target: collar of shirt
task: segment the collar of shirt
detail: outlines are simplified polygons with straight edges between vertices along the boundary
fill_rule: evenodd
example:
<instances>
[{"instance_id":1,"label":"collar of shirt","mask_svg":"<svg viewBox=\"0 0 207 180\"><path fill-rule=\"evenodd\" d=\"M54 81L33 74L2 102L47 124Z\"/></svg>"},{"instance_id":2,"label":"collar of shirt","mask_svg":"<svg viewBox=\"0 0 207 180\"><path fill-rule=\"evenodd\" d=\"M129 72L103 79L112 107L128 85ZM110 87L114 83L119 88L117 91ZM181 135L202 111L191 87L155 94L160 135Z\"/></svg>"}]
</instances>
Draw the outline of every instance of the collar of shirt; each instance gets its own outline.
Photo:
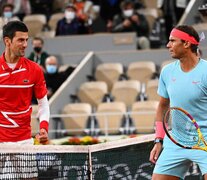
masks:
<instances>
[{"instance_id":1,"label":"collar of shirt","mask_svg":"<svg viewBox=\"0 0 207 180\"><path fill-rule=\"evenodd\" d=\"M16 67L12 70L8 65L6 62L4 55L6 53L3 53L0 58L0 60L1 68L6 71L11 71L15 70L20 69L22 68L23 60L25 58L20 57L19 61L17 63Z\"/></svg>"}]
</instances>

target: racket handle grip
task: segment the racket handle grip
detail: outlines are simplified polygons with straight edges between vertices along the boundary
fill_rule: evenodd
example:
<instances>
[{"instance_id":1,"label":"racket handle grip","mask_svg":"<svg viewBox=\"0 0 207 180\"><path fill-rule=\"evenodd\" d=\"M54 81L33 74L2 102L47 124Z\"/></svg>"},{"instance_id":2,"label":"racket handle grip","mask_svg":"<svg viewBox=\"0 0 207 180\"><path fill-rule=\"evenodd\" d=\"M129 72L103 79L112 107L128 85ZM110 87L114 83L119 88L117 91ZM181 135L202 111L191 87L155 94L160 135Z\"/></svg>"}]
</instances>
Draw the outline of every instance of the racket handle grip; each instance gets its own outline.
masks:
<instances>
[{"instance_id":1,"label":"racket handle grip","mask_svg":"<svg viewBox=\"0 0 207 180\"><path fill-rule=\"evenodd\" d=\"M164 130L162 121L156 121L155 124L155 136L156 138L160 138L163 139L165 135L165 130Z\"/></svg>"}]
</instances>

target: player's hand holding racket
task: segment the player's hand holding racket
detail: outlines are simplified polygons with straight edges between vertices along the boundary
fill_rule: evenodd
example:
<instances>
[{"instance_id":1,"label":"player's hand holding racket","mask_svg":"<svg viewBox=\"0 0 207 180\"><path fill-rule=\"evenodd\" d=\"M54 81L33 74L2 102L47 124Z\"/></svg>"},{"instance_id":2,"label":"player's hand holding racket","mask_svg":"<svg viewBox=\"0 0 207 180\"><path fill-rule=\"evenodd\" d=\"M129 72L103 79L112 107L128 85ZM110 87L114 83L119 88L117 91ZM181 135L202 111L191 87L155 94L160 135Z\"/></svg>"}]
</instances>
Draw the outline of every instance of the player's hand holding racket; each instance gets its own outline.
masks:
<instances>
[{"instance_id":1,"label":"player's hand holding racket","mask_svg":"<svg viewBox=\"0 0 207 180\"><path fill-rule=\"evenodd\" d=\"M170 139L173 142L177 145L183 148L190 149L198 149L202 150L207 151L207 142L206 142L196 121L189 113L181 108L176 107L172 107L168 109L163 118L163 124L166 134Z\"/></svg>"}]
</instances>

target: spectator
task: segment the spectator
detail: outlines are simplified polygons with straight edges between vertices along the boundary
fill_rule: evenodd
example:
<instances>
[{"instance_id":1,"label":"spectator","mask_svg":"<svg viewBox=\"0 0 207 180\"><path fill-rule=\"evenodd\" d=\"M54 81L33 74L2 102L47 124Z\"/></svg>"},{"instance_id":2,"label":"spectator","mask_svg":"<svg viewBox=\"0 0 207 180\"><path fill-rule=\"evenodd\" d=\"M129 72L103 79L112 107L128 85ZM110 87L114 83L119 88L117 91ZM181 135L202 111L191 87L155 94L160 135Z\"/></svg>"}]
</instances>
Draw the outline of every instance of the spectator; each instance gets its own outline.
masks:
<instances>
[{"instance_id":1,"label":"spectator","mask_svg":"<svg viewBox=\"0 0 207 180\"><path fill-rule=\"evenodd\" d=\"M32 12L32 14L45 14L47 18L47 22L48 21L51 15L52 14L54 13L53 6L54 5L55 7L55 0L30 0Z\"/></svg>"},{"instance_id":2,"label":"spectator","mask_svg":"<svg viewBox=\"0 0 207 180\"><path fill-rule=\"evenodd\" d=\"M86 34L88 33L88 29L85 26L83 21L76 16L76 7L72 4L71 3L67 5L65 9L65 17L59 20L57 24L56 32L56 36L65 35L73 35L82 34Z\"/></svg>"},{"instance_id":3,"label":"spectator","mask_svg":"<svg viewBox=\"0 0 207 180\"><path fill-rule=\"evenodd\" d=\"M8 3L7 0L0 0L0 9L2 10L4 5Z\"/></svg>"},{"instance_id":4,"label":"spectator","mask_svg":"<svg viewBox=\"0 0 207 180\"><path fill-rule=\"evenodd\" d=\"M4 25L10 21L19 20L19 19L18 17L13 15L13 11L14 7L13 4L4 4L2 8L2 13L0 19L0 38L2 38L2 29Z\"/></svg>"},{"instance_id":5,"label":"spectator","mask_svg":"<svg viewBox=\"0 0 207 180\"><path fill-rule=\"evenodd\" d=\"M29 0L8 0L8 3L10 3L14 5L14 8L13 13L17 16L18 16L21 21L23 20L24 16L31 14L31 5Z\"/></svg>"},{"instance_id":6,"label":"spectator","mask_svg":"<svg viewBox=\"0 0 207 180\"><path fill-rule=\"evenodd\" d=\"M111 32L112 26L112 22L115 15L120 13L121 12L120 5L123 0L101 0L99 1L100 5L100 14L101 18L105 21L107 27L107 31L110 32Z\"/></svg>"},{"instance_id":7,"label":"spectator","mask_svg":"<svg viewBox=\"0 0 207 180\"><path fill-rule=\"evenodd\" d=\"M137 10L140 9L146 8L142 1L143 0L134 0L135 9Z\"/></svg>"},{"instance_id":8,"label":"spectator","mask_svg":"<svg viewBox=\"0 0 207 180\"><path fill-rule=\"evenodd\" d=\"M72 0L71 3L74 4L75 8L76 6L76 13L77 17L84 21L85 22L87 22L88 16L87 12L89 7L93 4L90 2L89 1L89 5L87 0Z\"/></svg>"},{"instance_id":9,"label":"spectator","mask_svg":"<svg viewBox=\"0 0 207 180\"><path fill-rule=\"evenodd\" d=\"M50 98L56 91L67 78L72 72L74 69L75 68L70 66L63 72L59 72L58 69L58 61L56 57L54 56L50 56L46 59L45 64L46 70L45 74L45 78L48 91L48 98Z\"/></svg>"},{"instance_id":10,"label":"spectator","mask_svg":"<svg viewBox=\"0 0 207 180\"><path fill-rule=\"evenodd\" d=\"M43 51L44 42L42 38L38 37L35 37L32 41L33 50L28 57L28 59L29 59L37 63L42 66L43 71L45 71L45 62L46 58L50 55L45 51Z\"/></svg>"},{"instance_id":11,"label":"spectator","mask_svg":"<svg viewBox=\"0 0 207 180\"><path fill-rule=\"evenodd\" d=\"M178 23L184 12L186 7L189 2L189 0L162 0L158 1L158 8L160 8L163 12L165 22L166 32L166 38L167 40L173 27Z\"/></svg>"},{"instance_id":12,"label":"spectator","mask_svg":"<svg viewBox=\"0 0 207 180\"><path fill-rule=\"evenodd\" d=\"M73 4L76 8L76 16L83 21L85 25L88 29L89 31L90 29L90 25L92 24L92 20L94 15L94 10L93 5L94 3L90 0L69 0L69 2Z\"/></svg>"},{"instance_id":13,"label":"spectator","mask_svg":"<svg viewBox=\"0 0 207 180\"><path fill-rule=\"evenodd\" d=\"M100 6L95 4L92 7L91 14L90 12L90 17L88 23L89 21L90 32L93 33L107 32L107 28L106 24L103 19L100 15Z\"/></svg>"},{"instance_id":14,"label":"spectator","mask_svg":"<svg viewBox=\"0 0 207 180\"><path fill-rule=\"evenodd\" d=\"M122 13L116 15L113 20L113 25L112 32L136 32L137 36L137 48L140 49L146 49L150 48L150 43L148 38L149 34L149 26L147 20L144 15L142 15L136 12L133 1L129 0L127 0L121 3L121 5Z\"/></svg>"}]
</instances>

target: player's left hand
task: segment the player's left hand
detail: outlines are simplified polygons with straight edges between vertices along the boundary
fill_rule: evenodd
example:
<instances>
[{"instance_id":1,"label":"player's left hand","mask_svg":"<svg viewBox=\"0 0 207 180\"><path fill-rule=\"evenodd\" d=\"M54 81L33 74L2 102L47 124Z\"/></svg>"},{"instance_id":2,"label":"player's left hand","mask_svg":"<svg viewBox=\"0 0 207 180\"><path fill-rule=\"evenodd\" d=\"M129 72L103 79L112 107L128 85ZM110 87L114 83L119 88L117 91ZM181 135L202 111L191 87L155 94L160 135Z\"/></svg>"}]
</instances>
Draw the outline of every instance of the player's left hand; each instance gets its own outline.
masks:
<instances>
[{"instance_id":1,"label":"player's left hand","mask_svg":"<svg viewBox=\"0 0 207 180\"><path fill-rule=\"evenodd\" d=\"M42 130L41 128L39 134L36 135L36 139L40 142L38 143L45 144L47 143L49 139L48 138L48 134L46 130L42 128Z\"/></svg>"}]
</instances>

